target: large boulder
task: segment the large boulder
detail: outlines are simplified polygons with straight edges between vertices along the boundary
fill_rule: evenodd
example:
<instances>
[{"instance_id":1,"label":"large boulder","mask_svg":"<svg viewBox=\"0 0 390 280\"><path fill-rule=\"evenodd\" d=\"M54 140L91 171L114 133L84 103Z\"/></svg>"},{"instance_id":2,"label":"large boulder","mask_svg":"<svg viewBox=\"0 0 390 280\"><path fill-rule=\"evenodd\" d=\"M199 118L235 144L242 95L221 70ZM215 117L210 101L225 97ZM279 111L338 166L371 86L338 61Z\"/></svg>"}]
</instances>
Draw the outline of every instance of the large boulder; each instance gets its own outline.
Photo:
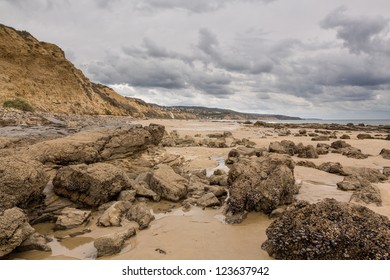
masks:
<instances>
[{"instance_id":1,"label":"large boulder","mask_svg":"<svg viewBox=\"0 0 390 280\"><path fill-rule=\"evenodd\" d=\"M366 204L370 204L374 203L378 206L382 206L382 199L380 191L378 187L374 185L370 184L367 185L362 187L354 192L351 197L351 201L359 202L361 203L362 202Z\"/></svg>"},{"instance_id":2,"label":"large boulder","mask_svg":"<svg viewBox=\"0 0 390 280\"><path fill-rule=\"evenodd\" d=\"M390 222L388 218L378 214L363 206L339 202L333 199L325 199L317 204L309 204L306 202L299 202L288 208L279 219L275 220L268 228L266 232L268 239L263 243L262 248L266 250L270 256L280 259L326 259L330 260L343 259L361 260L368 259L390 259Z\"/></svg>"},{"instance_id":3,"label":"large boulder","mask_svg":"<svg viewBox=\"0 0 390 280\"><path fill-rule=\"evenodd\" d=\"M28 218L19 208L13 207L15 208L8 209L4 211L0 211L0 257L4 256L10 253L31 235L35 232L28 222Z\"/></svg>"},{"instance_id":4,"label":"large boulder","mask_svg":"<svg viewBox=\"0 0 390 280\"><path fill-rule=\"evenodd\" d=\"M298 188L295 184L294 173L294 162L288 155L271 154L259 158L249 159L242 159L231 168L228 181L229 185L230 196L228 200L228 212L234 214L246 211L262 211L268 214L280 205L292 203L294 194L298 193Z\"/></svg>"},{"instance_id":5,"label":"large boulder","mask_svg":"<svg viewBox=\"0 0 390 280\"><path fill-rule=\"evenodd\" d=\"M16 206L24 208L31 202L35 200L39 200L42 196L42 193L49 180L49 176L45 172L41 163L37 161L22 157L11 156L7 157L2 157L0 161L0 210L10 208Z\"/></svg>"},{"instance_id":6,"label":"large boulder","mask_svg":"<svg viewBox=\"0 0 390 280\"><path fill-rule=\"evenodd\" d=\"M65 197L76 203L80 203L90 206L95 207L114 199L121 191L130 188L131 184L130 180L124 171L110 164L104 163L98 163L89 165L84 164L62 167L57 173L53 180L54 191L57 195Z\"/></svg>"},{"instance_id":7,"label":"large boulder","mask_svg":"<svg viewBox=\"0 0 390 280\"><path fill-rule=\"evenodd\" d=\"M161 198L172 201L176 202L186 197L187 192L188 180L183 177L179 175L169 166L164 164L160 164L156 170L154 170L152 175L150 179L149 186L151 190L158 194Z\"/></svg>"},{"instance_id":8,"label":"large boulder","mask_svg":"<svg viewBox=\"0 0 390 280\"><path fill-rule=\"evenodd\" d=\"M62 138L46 141L32 145L26 153L31 157L43 163L53 163L63 165L83 163L92 163L104 160L122 158L147 149L149 145L157 145L161 140L164 134L164 126L152 124L147 127L143 127L139 125L133 125L125 127L114 127L102 128L84 131L73 135Z\"/></svg>"},{"instance_id":9,"label":"large boulder","mask_svg":"<svg viewBox=\"0 0 390 280\"><path fill-rule=\"evenodd\" d=\"M136 232L135 228L130 228L123 232L117 233L116 233L104 236L99 238L94 241L94 246L97 250L97 257L107 256L119 253L122 249L124 247L125 241L136 234Z\"/></svg>"}]
</instances>

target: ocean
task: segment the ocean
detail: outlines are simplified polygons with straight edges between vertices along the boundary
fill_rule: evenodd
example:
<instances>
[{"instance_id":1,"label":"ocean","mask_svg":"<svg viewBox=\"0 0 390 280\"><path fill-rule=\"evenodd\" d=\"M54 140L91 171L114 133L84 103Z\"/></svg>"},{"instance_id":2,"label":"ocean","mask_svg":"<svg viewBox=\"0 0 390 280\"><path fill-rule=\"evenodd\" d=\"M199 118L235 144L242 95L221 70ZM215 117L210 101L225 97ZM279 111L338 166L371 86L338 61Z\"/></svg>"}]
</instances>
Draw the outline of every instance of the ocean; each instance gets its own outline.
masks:
<instances>
[{"instance_id":1,"label":"ocean","mask_svg":"<svg viewBox=\"0 0 390 280\"><path fill-rule=\"evenodd\" d=\"M353 123L355 125L361 124L362 123L366 125L390 125L390 119L362 119L342 120L322 120L324 119L319 120L315 120L309 119L311 120L275 120L269 121L265 120L265 122L270 123L289 123L298 124L309 123L330 124L339 124L344 125L349 123ZM255 122L255 120L252 121Z\"/></svg>"}]
</instances>

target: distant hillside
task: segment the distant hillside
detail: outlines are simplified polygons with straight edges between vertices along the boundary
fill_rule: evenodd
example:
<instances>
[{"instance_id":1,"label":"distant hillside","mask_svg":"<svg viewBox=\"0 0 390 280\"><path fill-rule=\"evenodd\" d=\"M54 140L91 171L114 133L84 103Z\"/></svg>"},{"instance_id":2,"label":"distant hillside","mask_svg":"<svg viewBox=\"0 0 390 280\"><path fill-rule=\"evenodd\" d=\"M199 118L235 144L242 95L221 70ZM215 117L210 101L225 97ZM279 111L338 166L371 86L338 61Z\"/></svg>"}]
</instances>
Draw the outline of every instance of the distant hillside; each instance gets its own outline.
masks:
<instances>
[{"instance_id":1,"label":"distant hillside","mask_svg":"<svg viewBox=\"0 0 390 280\"><path fill-rule=\"evenodd\" d=\"M92 83L84 74L65 58L64 52L56 45L39 41L26 31L18 31L12 28L0 24L0 106L4 105L4 101L19 98L25 99L36 110L40 111L73 114L100 114L129 115L135 117L151 117L170 118L171 114L137 99L123 97L110 88L103 85Z\"/></svg>"},{"instance_id":2,"label":"distant hillside","mask_svg":"<svg viewBox=\"0 0 390 280\"><path fill-rule=\"evenodd\" d=\"M164 110L170 111L174 114L181 114L185 113L190 114L194 114L197 118L204 119L217 119L246 120L250 119L257 120L298 120L302 119L298 117L293 117L282 115L262 114L248 113L244 113L231 110L227 109L215 108L202 107L194 106L173 106L169 107L160 107Z\"/></svg>"}]
</instances>

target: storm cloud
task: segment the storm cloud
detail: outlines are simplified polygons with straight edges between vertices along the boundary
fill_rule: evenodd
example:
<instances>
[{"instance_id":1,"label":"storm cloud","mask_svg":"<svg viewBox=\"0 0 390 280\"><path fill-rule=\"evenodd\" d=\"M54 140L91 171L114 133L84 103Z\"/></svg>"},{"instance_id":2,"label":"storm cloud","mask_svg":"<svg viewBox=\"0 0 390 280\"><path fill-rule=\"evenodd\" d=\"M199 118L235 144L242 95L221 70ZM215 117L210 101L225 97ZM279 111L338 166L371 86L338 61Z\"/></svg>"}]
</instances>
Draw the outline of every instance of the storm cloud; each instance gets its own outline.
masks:
<instances>
[{"instance_id":1,"label":"storm cloud","mask_svg":"<svg viewBox=\"0 0 390 280\"><path fill-rule=\"evenodd\" d=\"M298 0L200 0L196 1L174 0L116 0L112 1L92 0L77 1L55 0L0 0L0 17L4 24L28 31L40 40L52 42L63 48L68 58L93 81L110 85L120 93L163 105L196 105L227 108L249 112L284 114L306 117L335 118L390 118L390 33L390 5L380 0L332 0L321 2Z\"/></svg>"}]
</instances>

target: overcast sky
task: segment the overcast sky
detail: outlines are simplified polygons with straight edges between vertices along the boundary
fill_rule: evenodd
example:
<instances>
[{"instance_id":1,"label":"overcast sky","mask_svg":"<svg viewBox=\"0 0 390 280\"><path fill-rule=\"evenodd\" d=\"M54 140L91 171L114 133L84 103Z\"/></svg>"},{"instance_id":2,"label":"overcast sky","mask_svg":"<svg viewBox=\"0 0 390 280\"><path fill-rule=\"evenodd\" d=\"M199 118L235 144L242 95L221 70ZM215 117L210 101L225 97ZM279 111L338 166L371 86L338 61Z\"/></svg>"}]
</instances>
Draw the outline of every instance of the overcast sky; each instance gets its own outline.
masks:
<instances>
[{"instance_id":1,"label":"overcast sky","mask_svg":"<svg viewBox=\"0 0 390 280\"><path fill-rule=\"evenodd\" d=\"M325 1L301 0L73 0L0 0L0 23L28 31L39 40L55 43L65 51L67 57L93 81L109 85L119 93L162 105L193 105L228 108L240 111L333 119L346 118L390 118L390 0L329 0Z\"/></svg>"}]
</instances>

